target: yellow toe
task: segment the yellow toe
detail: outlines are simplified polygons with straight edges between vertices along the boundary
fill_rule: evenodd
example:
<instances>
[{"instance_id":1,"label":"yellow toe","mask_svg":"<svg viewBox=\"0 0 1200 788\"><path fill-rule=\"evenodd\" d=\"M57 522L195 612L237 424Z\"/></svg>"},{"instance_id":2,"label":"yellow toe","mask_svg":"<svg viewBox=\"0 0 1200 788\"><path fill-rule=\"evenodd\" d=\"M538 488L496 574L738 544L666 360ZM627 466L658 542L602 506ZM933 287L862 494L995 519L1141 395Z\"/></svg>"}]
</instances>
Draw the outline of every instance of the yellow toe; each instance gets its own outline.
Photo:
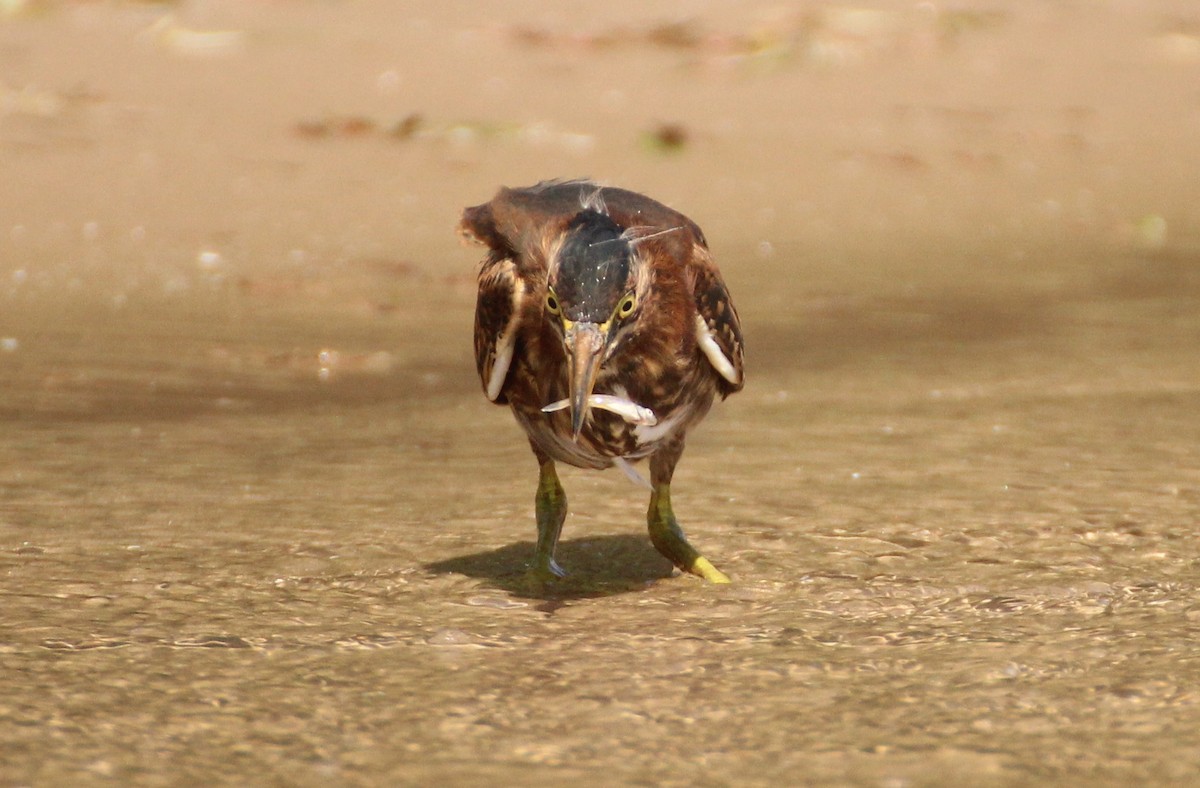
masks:
<instances>
[{"instance_id":1,"label":"yellow toe","mask_svg":"<svg viewBox=\"0 0 1200 788\"><path fill-rule=\"evenodd\" d=\"M712 583L726 584L731 583L730 578L711 564L706 558L699 556L693 562L689 570L692 573L699 576Z\"/></svg>"}]
</instances>

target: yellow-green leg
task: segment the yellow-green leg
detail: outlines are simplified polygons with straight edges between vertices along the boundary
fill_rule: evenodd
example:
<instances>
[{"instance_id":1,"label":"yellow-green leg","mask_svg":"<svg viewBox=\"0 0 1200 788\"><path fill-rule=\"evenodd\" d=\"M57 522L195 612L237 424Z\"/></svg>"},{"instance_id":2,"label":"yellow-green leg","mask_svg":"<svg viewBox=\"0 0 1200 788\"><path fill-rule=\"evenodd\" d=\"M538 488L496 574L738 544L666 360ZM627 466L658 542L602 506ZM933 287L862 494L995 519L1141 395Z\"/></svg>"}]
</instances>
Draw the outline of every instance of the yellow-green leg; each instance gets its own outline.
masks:
<instances>
[{"instance_id":1,"label":"yellow-green leg","mask_svg":"<svg viewBox=\"0 0 1200 788\"><path fill-rule=\"evenodd\" d=\"M683 447L681 440L677 445L651 457L652 492L647 517L650 539L655 548L681 570L697 575L713 583L729 583L730 579L707 560L688 542L673 512L670 499L670 481Z\"/></svg>"},{"instance_id":2,"label":"yellow-green leg","mask_svg":"<svg viewBox=\"0 0 1200 788\"><path fill-rule=\"evenodd\" d=\"M565 493L558 479L553 461L539 457L541 461L538 486L535 501L538 536L531 573L535 579L543 581L564 577L566 573L555 561L554 554L567 512L567 501Z\"/></svg>"}]
</instances>

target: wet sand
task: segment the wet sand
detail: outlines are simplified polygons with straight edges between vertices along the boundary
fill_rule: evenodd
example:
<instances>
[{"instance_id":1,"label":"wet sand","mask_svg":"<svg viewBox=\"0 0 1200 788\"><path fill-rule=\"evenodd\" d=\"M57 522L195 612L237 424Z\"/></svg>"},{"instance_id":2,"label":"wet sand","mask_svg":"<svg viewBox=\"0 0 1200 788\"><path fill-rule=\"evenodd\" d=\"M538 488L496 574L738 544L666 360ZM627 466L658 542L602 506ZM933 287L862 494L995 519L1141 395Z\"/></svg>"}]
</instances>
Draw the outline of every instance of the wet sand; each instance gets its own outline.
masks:
<instances>
[{"instance_id":1,"label":"wet sand","mask_svg":"<svg viewBox=\"0 0 1200 788\"><path fill-rule=\"evenodd\" d=\"M607 4L572 13L535 1L480 11L471 4L310 3L0 3L0 784L516 784L1117 785L1187 783L1199 772L1200 364L1200 16L1190 3L886 5ZM559 557L571 576L550 593L532 593L521 574L532 549L535 464L511 416L482 397L469 350L477 250L459 246L453 230L461 206L485 201L499 185L581 175L643 191L687 213L703 227L742 313L749 383L696 430L676 478L674 505L691 538L735 583L719 589L673 573L644 537L644 494L617 473L563 472L572 507Z\"/></svg>"}]
</instances>

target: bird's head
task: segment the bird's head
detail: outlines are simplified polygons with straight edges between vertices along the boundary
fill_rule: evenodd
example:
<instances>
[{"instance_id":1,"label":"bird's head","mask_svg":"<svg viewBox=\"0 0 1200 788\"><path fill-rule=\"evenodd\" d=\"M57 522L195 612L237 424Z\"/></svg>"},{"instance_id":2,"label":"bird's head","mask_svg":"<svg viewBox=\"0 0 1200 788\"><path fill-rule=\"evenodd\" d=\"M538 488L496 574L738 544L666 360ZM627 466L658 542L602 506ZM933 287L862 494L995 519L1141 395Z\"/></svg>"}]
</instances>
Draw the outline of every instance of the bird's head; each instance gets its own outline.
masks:
<instances>
[{"instance_id":1,"label":"bird's head","mask_svg":"<svg viewBox=\"0 0 1200 788\"><path fill-rule=\"evenodd\" d=\"M577 437L582 429L588 409L588 402L602 364L611 354L624 334L632 329L638 318L646 278L641 275L642 262L629 235L602 210L586 207L568 223L560 242L550 256L545 307L546 317L561 335L568 363L569 387L569 404L573 433Z\"/></svg>"}]
</instances>

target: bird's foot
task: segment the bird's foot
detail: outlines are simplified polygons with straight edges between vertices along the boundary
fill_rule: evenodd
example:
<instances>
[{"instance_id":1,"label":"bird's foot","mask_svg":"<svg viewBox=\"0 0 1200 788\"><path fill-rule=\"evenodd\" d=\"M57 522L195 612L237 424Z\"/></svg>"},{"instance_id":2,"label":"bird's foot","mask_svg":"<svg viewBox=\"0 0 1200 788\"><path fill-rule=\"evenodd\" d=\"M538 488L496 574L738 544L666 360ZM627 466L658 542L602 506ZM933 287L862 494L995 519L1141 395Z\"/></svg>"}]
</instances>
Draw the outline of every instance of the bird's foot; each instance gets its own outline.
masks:
<instances>
[{"instance_id":1,"label":"bird's foot","mask_svg":"<svg viewBox=\"0 0 1200 788\"><path fill-rule=\"evenodd\" d=\"M567 572L559 566L553 558L544 561L539 555L528 567L521 581L521 585L526 593L538 596L555 593L563 579L567 576Z\"/></svg>"},{"instance_id":2,"label":"bird's foot","mask_svg":"<svg viewBox=\"0 0 1200 788\"><path fill-rule=\"evenodd\" d=\"M567 573L552 557L548 557L543 561L539 556L530 566L528 570L529 576L542 582L550 582L566 577Z\"/></svg>"},{"instance_id":3,"label":"bird's foot","mask_svg":"<svg viewBox=\"0 0 1200 788\"><path fill-rule=\"evenodd\" d=\"M730 578L714 566L707 559L702 556L698 556L687 570L687 571L700 577L710 582L718 584L726 584L731 583Z\"/></svg>"},{"instance_id":4,"label":"bird's foot","mask_svg":"<svg viewBox=\"0 0 1200 788\"><path fill-rule=\"evenodd\" d=\"M648 513L648 522L650 538L655 548L681 570L698 576L710 582L723 584L731 582L729 577L717 569L688 542L673 513L670 501L669 485L661 484L654 488Z\"/></svg>"}]
</instances>

